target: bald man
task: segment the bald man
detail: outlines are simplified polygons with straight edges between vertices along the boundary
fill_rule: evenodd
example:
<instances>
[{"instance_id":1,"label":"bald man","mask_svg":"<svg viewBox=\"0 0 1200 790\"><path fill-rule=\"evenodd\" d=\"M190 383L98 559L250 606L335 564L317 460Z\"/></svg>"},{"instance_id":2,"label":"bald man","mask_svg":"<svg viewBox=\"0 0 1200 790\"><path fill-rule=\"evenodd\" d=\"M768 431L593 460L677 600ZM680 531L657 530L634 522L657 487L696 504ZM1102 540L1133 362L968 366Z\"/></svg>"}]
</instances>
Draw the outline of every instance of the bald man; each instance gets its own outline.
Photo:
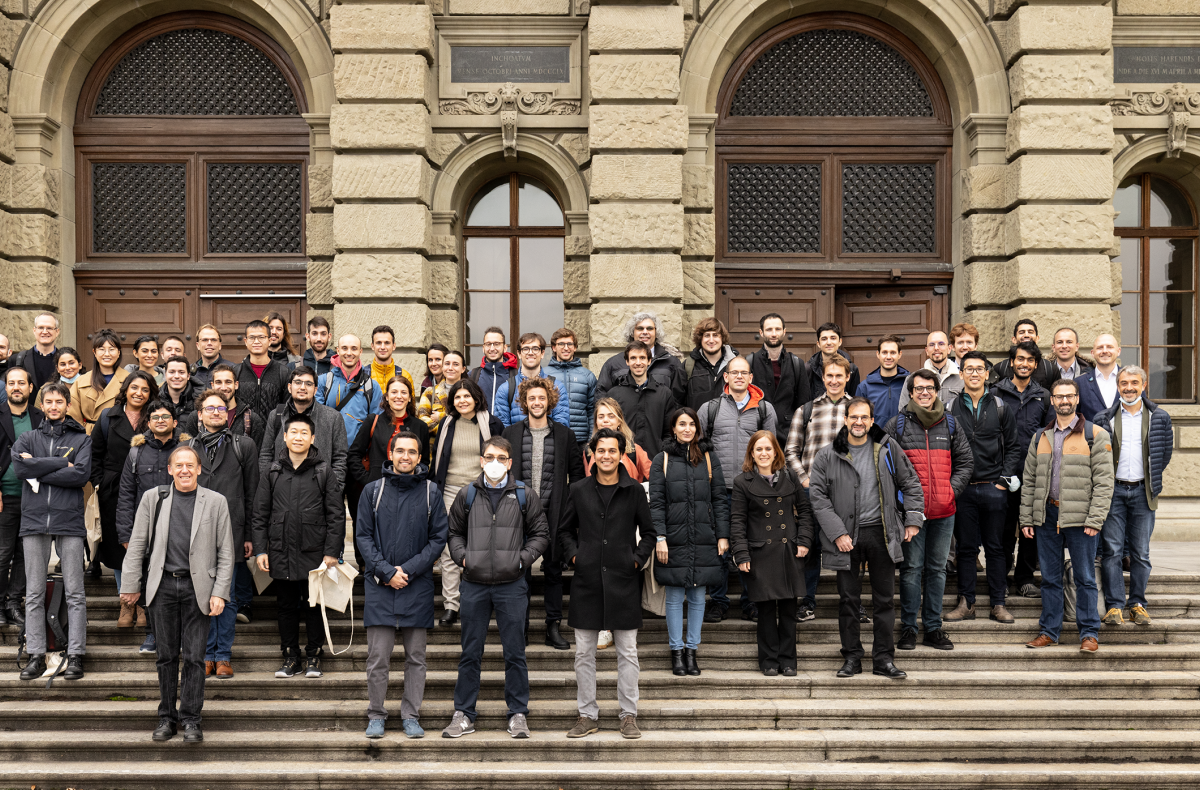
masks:
<instances>
[{"instance_id":1,"label":"bald man","mask_svg":"<svg viewBox=\"0 0 1200 790\"><path fill-rule=\"evenodd\" d=\"M1119 397L1117 381L1120 368L1116 365L1121 352L1119 342L1113 334L1104 333L1096 337L1092 350L1092 355L1096 367L1086 369L1075 379L1079 385L1080 393L1078 412L1090 421L1094 421L1097 415L1111 408Z\"/></svg>"},{"instance_id":2,"label":"bald man","mask_svg":"<svg viewBox=\"0 0 1200 790\"><path fill-rule=\"evenodd\" d=\"M939 389L939 398L946 404L950 404L963 392L964 384L957 364L949 355L953 349L947 334L941 331L935 331L928 334L925 349L926 359L922 367L935 373L938 377ZM910 373L899 399L899 409L903 410L909 401L911 388L908 381L912 378Z\"/></svg>"}]
</instances>

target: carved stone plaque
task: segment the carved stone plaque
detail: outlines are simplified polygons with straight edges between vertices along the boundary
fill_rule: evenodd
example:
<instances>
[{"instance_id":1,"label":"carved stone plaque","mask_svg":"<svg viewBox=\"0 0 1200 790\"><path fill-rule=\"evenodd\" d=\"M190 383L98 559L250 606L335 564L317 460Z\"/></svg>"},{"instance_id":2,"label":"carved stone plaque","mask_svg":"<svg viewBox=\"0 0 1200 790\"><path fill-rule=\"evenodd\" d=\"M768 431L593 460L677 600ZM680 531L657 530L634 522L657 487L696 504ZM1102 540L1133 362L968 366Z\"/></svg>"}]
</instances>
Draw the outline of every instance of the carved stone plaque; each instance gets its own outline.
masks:
<instances>
[{"instance_id":1,"label":"carved stone plaque","mask_svg":"<svg viewBox=\"0 0 1200 790\"><path fill-rule=\"evenodd\" d=\"M565 83L571 82L570 57L570 46L513 47L493 46L451 46L451 80L455 83Z\"/></svg>"},{"instance_id":2,"label":"carved stone plaque","mask_svg":"<svg viewBox=\"0 0 1200 790\"><path fill-rule=\"evenodd\" d=\"M1200 47L1114 47L1114 83L1200 83Z\"/></svg>"}]
</instances>

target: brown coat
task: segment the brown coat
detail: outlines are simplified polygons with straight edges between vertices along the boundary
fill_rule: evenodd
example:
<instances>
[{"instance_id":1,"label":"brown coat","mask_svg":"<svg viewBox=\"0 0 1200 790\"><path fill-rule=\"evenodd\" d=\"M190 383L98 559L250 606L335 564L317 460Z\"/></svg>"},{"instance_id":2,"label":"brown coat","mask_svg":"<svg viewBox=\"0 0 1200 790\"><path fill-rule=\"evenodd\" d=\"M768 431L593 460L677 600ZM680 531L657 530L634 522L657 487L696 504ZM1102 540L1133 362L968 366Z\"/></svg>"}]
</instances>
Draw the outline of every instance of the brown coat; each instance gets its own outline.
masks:
<instances>
[{"instance_id":1,"label":"brown coat","mask_svg":"<svg viewBox=\"0 0 1200 790\"><path fill-rule=\"evenodd\" d=\"M84 426L89 437L96 422L104 409L113 406L123 383L131 373L119 366L102 392L97 393L92 386L94 371L90 371L80 376L71 386L71 394L68 415Z\"/></svg>"}]
</instances>

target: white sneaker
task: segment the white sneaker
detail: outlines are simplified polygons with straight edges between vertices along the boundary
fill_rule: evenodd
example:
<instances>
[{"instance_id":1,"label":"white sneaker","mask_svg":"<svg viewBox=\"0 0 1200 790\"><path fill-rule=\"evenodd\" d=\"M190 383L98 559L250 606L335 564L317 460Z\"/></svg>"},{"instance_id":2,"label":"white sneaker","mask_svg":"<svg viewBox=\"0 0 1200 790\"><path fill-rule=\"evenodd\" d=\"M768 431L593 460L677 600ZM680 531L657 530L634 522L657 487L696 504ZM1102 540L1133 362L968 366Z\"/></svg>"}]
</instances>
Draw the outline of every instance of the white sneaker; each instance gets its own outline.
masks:
<instances>
[{"instance_id":1,"label":"white sneaker","mask_svg":"<svg viewBox=\"0 0 1200 790\"><path fill-rule=\"evenodd\" d=\"M530 737L530 732L528 728L525 715L517 713L510 717L507 730L511 737L519 739L526 739Z\"/></svg>"},{"instance_id":2,"label":"white sneaker","mask_svg":"<svg viewBox=\"0 0 1200 790\"><path fill-rule=\"evenodd\" d=\"M602 650L612 646L613 644L613 638L611 630L601 630L598 635L597 648L598 650Z\"/></svg>"}]
</instances>

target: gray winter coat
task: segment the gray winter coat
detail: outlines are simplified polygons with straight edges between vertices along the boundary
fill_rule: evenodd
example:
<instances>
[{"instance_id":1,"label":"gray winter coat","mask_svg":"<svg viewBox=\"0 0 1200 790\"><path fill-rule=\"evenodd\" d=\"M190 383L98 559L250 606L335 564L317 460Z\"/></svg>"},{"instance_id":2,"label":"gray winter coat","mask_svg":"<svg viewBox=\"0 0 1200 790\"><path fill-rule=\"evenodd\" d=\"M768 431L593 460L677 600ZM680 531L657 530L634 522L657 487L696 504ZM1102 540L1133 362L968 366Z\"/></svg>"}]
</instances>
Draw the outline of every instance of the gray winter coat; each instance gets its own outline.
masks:
<instances>
[{"instance_id":1,"label":"gray winter coat","mask_svg":"<svg viewBox=\"0 0 1200 790\"><path fill-rule=\"evenodd\" d=\"M847 429L843 427L833 442L819 450L813 461L810 477L809 495L819 530L824 567L833 570L850 570L850 555L837 549L835 542L841 535L849 535L856 545L858 534L856 490L860 479L850 456ZM904 558L902 547L904 531L909 526L922 527L924 519L924 499L920 481L912 465L897 443L877 426L872 426L870 434L876 458L878 478L888 550L893 562L900 563ZM903 513L897 494L903 492Z\"/></svg>"},{"instance_id":2,"label":"gray winter coat","mask_svg":"<svg viewBox=\"0 0 1200 790\"><path fill-rule=\"evenodd\" d=\"M777 432L777 418L773 406L765 400L762 390L750 385L750 398L745 408L739 411L733 398L727 391L702 405L698 411L699 424L726 474L725 481L727 490L731 490L738 472L742 467L750 438L759 430Z\"/></svg>"}]
</instances>

